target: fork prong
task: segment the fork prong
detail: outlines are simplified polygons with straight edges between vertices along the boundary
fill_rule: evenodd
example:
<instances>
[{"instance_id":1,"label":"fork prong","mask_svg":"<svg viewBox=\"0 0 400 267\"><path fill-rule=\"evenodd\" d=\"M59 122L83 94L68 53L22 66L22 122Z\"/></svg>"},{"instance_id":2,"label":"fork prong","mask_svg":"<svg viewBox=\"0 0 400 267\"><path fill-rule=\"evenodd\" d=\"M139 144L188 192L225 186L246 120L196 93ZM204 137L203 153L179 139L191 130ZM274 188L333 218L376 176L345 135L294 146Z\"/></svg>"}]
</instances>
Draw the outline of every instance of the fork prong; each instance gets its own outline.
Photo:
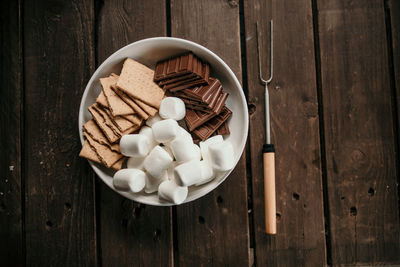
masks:
<instances>
[{"instance_id":1,"label":"fork prong","mask_svg":"<svg viewBox=\"0 0 400 267\"><path fill-rule=\"evenodd\" d=\"M267 83L270 83L272 81L273 75L273 20L271 20L270 23L270 76L268 80L267 79Z\"/></svg>"},{"instance_id":2,"label":"fork prong","mask_svg":"<svg viewBox=\"0 0 400 267\"><path fill-rule=\"evenodd\" d=\"M260 43L259 38L260 40L258 25L258 20L256 23L257 42L257 46L258 58L259 77L261 82L265 85L267 82L267 81L263 79L262 74L262 69L261 64L262 66L261 60Z\"/></svg>"}]
</instances>

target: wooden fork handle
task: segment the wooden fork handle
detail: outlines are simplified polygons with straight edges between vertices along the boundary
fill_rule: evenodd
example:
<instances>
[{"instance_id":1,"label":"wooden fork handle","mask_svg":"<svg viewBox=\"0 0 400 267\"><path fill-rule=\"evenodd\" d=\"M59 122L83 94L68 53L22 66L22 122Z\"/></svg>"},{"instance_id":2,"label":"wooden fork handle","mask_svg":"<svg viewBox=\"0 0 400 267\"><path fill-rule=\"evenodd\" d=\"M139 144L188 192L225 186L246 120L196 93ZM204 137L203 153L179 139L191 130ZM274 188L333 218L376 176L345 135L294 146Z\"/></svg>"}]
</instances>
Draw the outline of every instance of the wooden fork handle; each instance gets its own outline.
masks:
<instances>
[{"instance_id":1,"label":"wooden fork handle","mask_svg":"<svg viewBox=\"0 0 400 267\"><path fill-rule=\"evenodd\" d=\"M275 152L273 144L264 144L263 149L263 156L264 178L264 187L265 209L265 230L267 234L276 234L276 204L275 181Z\"/></svg>"}]
</instances>

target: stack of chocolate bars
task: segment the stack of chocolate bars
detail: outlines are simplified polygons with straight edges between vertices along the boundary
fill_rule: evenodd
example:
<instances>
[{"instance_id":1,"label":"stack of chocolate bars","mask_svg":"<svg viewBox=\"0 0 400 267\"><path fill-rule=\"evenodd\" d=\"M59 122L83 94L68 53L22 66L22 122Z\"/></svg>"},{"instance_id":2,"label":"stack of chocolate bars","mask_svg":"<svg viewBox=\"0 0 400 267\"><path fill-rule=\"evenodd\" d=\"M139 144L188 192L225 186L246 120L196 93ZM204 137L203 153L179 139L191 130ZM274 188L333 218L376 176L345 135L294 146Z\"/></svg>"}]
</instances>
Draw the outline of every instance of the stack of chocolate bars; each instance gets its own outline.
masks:
<instances>
[{"instance_id":1,"label":"stack of chocolate bars","mask_svg":"<svg viewBox=\"0 0 400 267\"><path fill-rule=\"evenodd\" d=\"M219 134L224 135L229 134L229 129L227 121L232 114L225 104L229 93L223 91L222 85L218 79L210 77L210 69L209 64L203 62L192 53L189 53L157 63L155 71L154 80L158 85L184 101L186 108L186 113L185 120L189 131L191 132L194 139L203 141L213 135Z\"/></svg>"}]
</instances>

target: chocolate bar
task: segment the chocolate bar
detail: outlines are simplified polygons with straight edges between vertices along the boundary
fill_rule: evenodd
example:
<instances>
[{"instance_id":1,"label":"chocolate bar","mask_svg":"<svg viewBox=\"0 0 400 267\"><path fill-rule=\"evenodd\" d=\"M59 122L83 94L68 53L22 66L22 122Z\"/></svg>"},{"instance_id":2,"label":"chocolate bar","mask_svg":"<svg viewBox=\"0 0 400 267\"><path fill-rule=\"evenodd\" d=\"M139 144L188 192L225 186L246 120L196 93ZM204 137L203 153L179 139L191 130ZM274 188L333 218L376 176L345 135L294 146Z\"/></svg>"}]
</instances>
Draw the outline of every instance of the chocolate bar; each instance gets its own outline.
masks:
<instances>
[{"instance_id":1,"label":"chocolate bar","mask_svg":"<svg viewBox=\"0 0 400 267\"><path fill-rule=\"evenodd\" d=\"M155 70L154 77L154 81L156 82L166 90L176 91L189 88L196 86L203 85L207 85L209 80L210 70L209 64L204 63L199 59L192 53L182 55L157 63Z\"/></svg>"},{"instance_id":2,"label":"chocolate bar","mask_svg":"<svg viewBox=\"0 0 400 267\"><path fill-rule=\"evenodd\" d=\"M203 141L210 137L231 115L233 111L229 110L226 106L224 106L220 114L217 115L202 125L196 128L192 133Z\"/></svg>"},{"instance_id":3,"label":"chocolate bar","mask_svg":"<svg viewBox=\"0 0 400 267\"><path fill-rule=\"evenodd\" d=\"M208 113L196 110L188 109L186 110L185 121L189 129L189 131L193 131L193 130L206 122L211 119L217 114L213 113Z\"/></svg>"},{"instance_id":4,"label":"chocolate bar","mask_svg":"<svg viewBox=\"0 0 400 267\"><path fill-rule=\"evenodd\" d=\"M226 135L230 134L229 126L227 121L225 121L217 130L215 133L217 135Z\"/></svg>"}]
</instances>

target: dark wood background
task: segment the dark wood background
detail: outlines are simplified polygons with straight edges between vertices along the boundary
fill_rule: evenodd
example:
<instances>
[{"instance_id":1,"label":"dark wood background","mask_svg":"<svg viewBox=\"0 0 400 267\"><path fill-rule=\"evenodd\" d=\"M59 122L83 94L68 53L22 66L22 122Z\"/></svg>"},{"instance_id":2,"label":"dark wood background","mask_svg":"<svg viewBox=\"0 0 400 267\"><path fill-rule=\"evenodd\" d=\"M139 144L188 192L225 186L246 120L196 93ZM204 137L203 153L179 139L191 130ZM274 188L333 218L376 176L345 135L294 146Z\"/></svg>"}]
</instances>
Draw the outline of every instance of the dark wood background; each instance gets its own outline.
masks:
<instances>
[{"instance_id":1,"label":"dark wood background","mask_svg":"<svg viewBox=\"0 0 400 267\"><path fill-rule=\"evenodd\" d=\"M0 266L319 266L400 264L399 186L400 28L400 1L394 0L165 0L130 1L110 0L55 1L17 0L1 2L0 161ZM248 101L250 125L247 147L235 170L219 188L199 200L173 208L152 207L136 203L123 198L104 185L94 174L86 160L77 157L80 147L77 124L79 102L86 84L98 65L116 50L131 42L154 36L170 36L189 39L209 48L225 60L242 83ZM272 139L276 146L278 235L264 235L261 149L264 138L264 94L258 78L255 21L262 24L265 67L268 61L268 21L273 17L275 24L275 75L270 87L271 103Z\"/></svg>"}]
</instances>

